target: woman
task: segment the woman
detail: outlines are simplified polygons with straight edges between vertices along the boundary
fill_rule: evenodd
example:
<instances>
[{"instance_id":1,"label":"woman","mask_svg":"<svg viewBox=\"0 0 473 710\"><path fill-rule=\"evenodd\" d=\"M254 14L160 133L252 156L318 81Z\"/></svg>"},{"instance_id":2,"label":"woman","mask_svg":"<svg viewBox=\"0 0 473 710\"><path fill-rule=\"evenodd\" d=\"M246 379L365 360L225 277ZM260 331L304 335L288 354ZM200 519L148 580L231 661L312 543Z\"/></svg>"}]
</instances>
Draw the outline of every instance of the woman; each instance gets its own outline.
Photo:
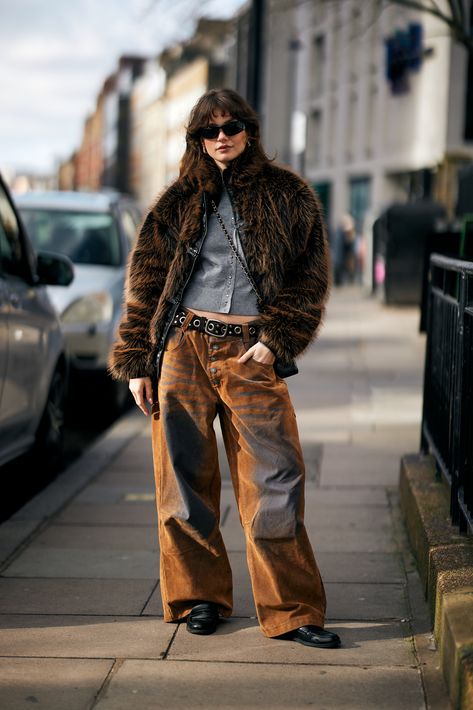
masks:
<instances>
[{"instance_id":1,"label":"woman","mask_svg":"<svg viewBox=\"0 0 473 710\"><path fill-rule=\"evenodd\" d=\"M292 639L309 646L333 648L341 643L337 635L324 630L325 597L323 585L304 526L304 467L294 412L285 383L275 370L299 355L312 340L320 323L328 287L327 249L319 204L312 190L295 174L271 163L262 150L257 116L244 99L230 89L204 93L191 112L179 177L148 212L131 257L126 292L126 308L109 366L114 378L127 381L137 404L145 415L152 404L152 436L159 522L161 586L165 621L187 620L187 631L203 635L215 632L220 616L229 617L232 610L232 573L219 528L220 481L213 421L218 414L241 519L247 542L247 557L259 623L265 636Z\"/></svg>"}]
</instances>

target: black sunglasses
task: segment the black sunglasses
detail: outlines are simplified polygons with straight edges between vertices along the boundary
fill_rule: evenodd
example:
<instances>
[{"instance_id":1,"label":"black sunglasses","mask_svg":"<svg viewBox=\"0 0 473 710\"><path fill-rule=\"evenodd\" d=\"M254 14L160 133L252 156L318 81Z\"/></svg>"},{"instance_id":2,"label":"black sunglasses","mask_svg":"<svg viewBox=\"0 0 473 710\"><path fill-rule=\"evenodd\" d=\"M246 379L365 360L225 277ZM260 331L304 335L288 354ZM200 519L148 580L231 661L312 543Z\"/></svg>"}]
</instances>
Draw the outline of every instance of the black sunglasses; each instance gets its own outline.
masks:
<instances>
[{"instance_id":1,"label":"black sunglasses","mask_svg":"<svg viewBox=\"0 0 473 710\"><path fill-rule=\"evenodd\" d=\"M204 128L200 128L200 134L203 138L212 140L218 138L221 129L227 137L235 135L245 130L245 126L244 122L235 119L227 122L222 125L218 126L211 126Z\"/></svg>"}]
</instances>

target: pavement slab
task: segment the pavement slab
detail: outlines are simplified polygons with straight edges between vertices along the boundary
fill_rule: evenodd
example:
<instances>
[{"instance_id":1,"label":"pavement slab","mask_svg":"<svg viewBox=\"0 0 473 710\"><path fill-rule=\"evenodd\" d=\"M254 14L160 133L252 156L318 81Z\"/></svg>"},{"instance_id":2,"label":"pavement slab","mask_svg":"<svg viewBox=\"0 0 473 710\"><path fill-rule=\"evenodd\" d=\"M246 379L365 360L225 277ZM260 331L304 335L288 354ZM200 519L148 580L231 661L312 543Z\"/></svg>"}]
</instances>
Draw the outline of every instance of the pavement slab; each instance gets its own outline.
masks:
<instances>
[{"instance_id":1,"label":"pavement slab","mask_svg":"<svg viewBox=\"0 0 473 710\"><path fill-rule=\"evenodd\" d=\"M140 614L156 585L156 580L90 579L27 579L2 577L0 581L0 614L68 614L127 615Z\"/></svg>"},{"instance_id":2,"label":"pavement slab","mask_svg":"<svg viewBox=\"0 0 473 710\"><path fill-rule=\"evenodd\" d=\"M61 523L67 524L112 525L142 525L149 526L153 525L157 528L157 516L156 507L153 502L147 502L145 503L132 500L128 502L116 503L78 503L74 502L69 505L56 517L55 521Z\"/></svg>"},{"instance_id":3,"label":"pavement slab","mask_svg":"<svg viewBox=\"0 0 473 710\"><path fill-rule=\"evenodd\" d=\"M238 708L248 710L281 708L295 710L312 706L322 710L400 710L419 710L423 705L423 697L417 670L413 668L382 668L310 665L232 663L230 667L223 663L183 661L149 661L127 660L117 670L95 706L98 710L142 710L184 708L231 710Z\"/></svg>"},{"instance_id":4,"label":"pavement slab","mask_svg":"<svg viewBox=\"0 0 473 710\"><path fill-rule=\"evenodd\" d=\"M77 579L81 578L100 579L122 579L126 580L143 579L157 579L159 572L159 561L157 553L150 550L128 549L89 549L47 548L39 549L33 546L26 550L9 565L3 573L4 577L32 577ZM122 540L122 544L126 546L126 540Z\"/></svg>"},{"instance_id":5,"label":"pavement slab","mask_svg":"<svg viewBox=\"0 0 473 710\"><path fill-rule=\"evenodd\" d=\"M385 486L372 486L335 485L329 484L317 488L307 487L305 495L306 510L315 510L329 506L348 506L353 507L357 506L371 510L372 507L386 506L388 500Z\"/></svg>"},{"instance_id":6,"label":"pavement slab","mask_svg":"<svg viewBox=\"0 0 473 710\"><path fill-rule=\"evenodd\" d=\"M82 525L59 525L51 524L37 535L31 543L30 548L38 549L45 548L51 549L60 548L71 550L75 549L134 550L152 550L157 553L158 547L158 538L156 526L104 526Z\"/></svg>"},{"instance_id":7,"label":"pavement slab","mask_svg":"<svg viewBox=\"0 0 473 710\"><path fill-rule=\"evenodd\" d=\"M108 467L100 476L100 481L101 485L123 485L153 488L154 482L153 470L144 465L133 471L133 476L130 476L130 466L118 466L117 461L113 467Z\"/></svg>"},{"instance_id":8,"label":"pavement slab","mask_svg":"<svg viewBox=\"0 0 473 710\"><path fill-rule=\"evenodd\" d=\"M327 599L327 618L333 620L337 619L352 620L369 620L400 619L409 617L405 588L403 584L378 583L370 584L339 583L325 583Z\"/></svg>"},{"instance_id":9,"label":"pavement slab","mask_svg":"<svg viewBox=\"0 0 473 710\"><path fill-rule=\"evenodd\" d=\"M96 658L124 658L159 659L165 655L175 631L175 625L165 624L162 619L149 617L48 615L0 615L0 656L27 657Z\"/></svg>"},{"instance_id":10,"label":"pavement slab","mask_svg":"<svg viewBox=\"0 0 473 710\"><path fill-rule=\"evenodd\" d=\"M142 613L145 616L154 616L161 617L164 615L162 602L160 590L158 585L154 590L143 610Z\"/></svg>"},{"instance_id":11,"label":"pavement slab","mask_svg":"<svg viewBox=\"0 0 473 710\"><path fill-rule=\"evenodd\" d=\"M352 433L351 442L353 446L362 446L368 451L395 453L399 452L399 441L402 440L403 447L407 447L407 450L417 451L419 446L420 436L420 419L418 419L415 424L404 425L399 423L394 426L388 427L376 427L373 431L363 432L356 431Z\"/></svg>"},{"instance_id":12,"label":"pavement slab","mask_svg":"<svg viewBox=\"0 0 473 710\"><path fill-rule=\"evenodd\" d=\"M339 634L343 640L343 647L339 649L312 649L295 642L266 638L261 632L256 620L232 619L221 622L212 639L195 636L187 632L184 624L180 624L168 655L168 659L219 662L274 663L288 664L323 665L383 666L410 667L415 663L412 644L405 624L397 622L346 622L339 624L327 624L326 628Z\"/></svg>"},{"instance_id":13,"label":"pavement slab","mask_svg":"<svg viewBox=\"0 0 473 710\"><path fill-rule=\"evenodd\" d=\"M405 580L405 575L399 555L395 553L361 552L319 552L316 557L319 567L325 583L335 582L340 583L392 583L403 584Z\"/></svg>"},{"instance_id":14,"label":"pavement slab","mask_svg":"<svg viewBox=\"0 0 473 710\"><path fill-rule=\"evenodd\" d=\"M4 562L15 550L26 539L35 531L38 526L38 520L9 520L0 525L0 564Z\"/></svg>"},{"instance_id":15,"label":"pavement slab","mask_svg":"<svg viewBox=\"0 0 473 710\"><path fill-rule=\"evenodd\" d=\"M396 485L399 477L399 452L385 452L357 444L336 445L328 443L324 448L324 454L322 470L322 485L329 483L333 485L355 485L359 486L374 485Z\"/></svg>"},{"instance_id":16,"label":"pavement slab","mask_svg":"<svg viewBox=\"0 0 473 710\"><path fill-rule=\"evenodd\" d=\"M391 532L386 530L382 532L375 529L373 531L367 530L354 530L346 529L336 526L332 529L328 527L319 527L316 520L312 521L310 515L306 517L306 526L308 534L316 554L323 552L338 552L395 553L397 550L397 543L393 538Z\"/></svg>"},{"instance_id":17,"label":"pavement slab","mask_svg":"<svg viewBox=\"0 0 473 710\"><path fill-rule=\"evenodd\" d=\"M375 532L378 536L387 533L391 535L392 526L389 509L387 504L376 506L364 507L351 505L321 504L312 501L307 510L305 520L306 526L313 525L316 529L326 528L357 533L361 530ZM336 519L336 526L333 525Z\"/></svg>"},{"instance_id":18,"label":"pavement slab","mask_svg":"<svg viewBox=\"0 0 473 710\"><path fill-rule=\"evenodd\" d=\"M111 503L123 503L129 501L131 495L142 496L149 500L153 504L155 499L154 490L154 482L151 480L144 484L140 484L136 481L129 478L127 482L120 484L107 483L105 484L101 481L88 486L75 498L75 502L79 504L94 503L92 504Z\"/></svg>"},{"instance_id":19,"label":"pavement slab","mask_svg":"<svg viewBox=\"0 0 473 710\"><path fill-rule=\"evenodd\" d=\"M31 658L0 658L0 694L2 707L6 710L23 710L36 707L52 710L83 710L90 707L98 690L107 676L114 662L108 660Z\"/></svg>"}]
</instances>

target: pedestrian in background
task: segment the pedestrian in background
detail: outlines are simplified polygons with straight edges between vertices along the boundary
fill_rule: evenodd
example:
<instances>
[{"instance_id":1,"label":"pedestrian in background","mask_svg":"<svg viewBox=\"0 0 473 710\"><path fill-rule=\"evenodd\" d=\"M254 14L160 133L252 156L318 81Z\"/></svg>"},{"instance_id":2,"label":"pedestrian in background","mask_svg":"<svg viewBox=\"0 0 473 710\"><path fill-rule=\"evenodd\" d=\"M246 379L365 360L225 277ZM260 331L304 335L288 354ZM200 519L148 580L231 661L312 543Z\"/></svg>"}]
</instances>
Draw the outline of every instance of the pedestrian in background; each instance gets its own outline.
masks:
<instances>
[{"instance_id":1,"label":"pedestrian in background","mask_svg":"<svg viewBox=\"0 0 473 710\"><path fill-rule=\"evenodd\" d=\"M247 541L247 557L259 623L265 636L292 639L309 646L333 648L340 645L339 636L324 629L326 599L323 584L304 525L304 466L294 411L283 376L294 372L293 361L314 338L323 314L328 288L328 255L320 205L312 189L297 175L272 163L263 152L257 115L244 99L230 89L204 93L191 112L179 177L159 198L146 217L130 259L124 313L109 367L114 378L127 381L138 406L146 414L152 404L152 437L159 525L161 588L165 622L187 620L187 630L200 635L214 632L220 619L232 613L232 574L219 527L221 485L213 421L219 417L241 521Z\"/></svg>"},{"instance_id":2,"label":"pedestrian in background","mask_svg":"<svg viewBox=\"0 0 473 710\"><path fill-rule=\"evenodd\" d=\"M334 268L334 280L336 285L340 286L345 283L354 283L357 273L357 237L355 229L355 221L351 215L347 211L342 217L335 231L335 235L332 246L332 260Z\"/></svg>"}]
</instances>

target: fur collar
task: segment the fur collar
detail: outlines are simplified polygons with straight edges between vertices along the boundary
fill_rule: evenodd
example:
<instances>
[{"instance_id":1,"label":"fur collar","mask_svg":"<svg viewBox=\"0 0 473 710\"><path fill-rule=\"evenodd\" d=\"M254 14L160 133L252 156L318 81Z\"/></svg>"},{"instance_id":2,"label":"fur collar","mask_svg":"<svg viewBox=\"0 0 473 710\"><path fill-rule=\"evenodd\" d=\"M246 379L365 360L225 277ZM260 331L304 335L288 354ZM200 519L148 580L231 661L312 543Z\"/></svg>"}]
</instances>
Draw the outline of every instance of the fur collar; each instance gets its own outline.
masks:
<instances>
[{"instance_id":1,"label":"fur collar","mask_svg":"<svg viewBox=\"0 0 473 710\"><path fill-rule=\"evenodd\" d=\"M181 201L187 201L198 195L200 199L203 192L218 202L220 198L223 182L232 186L236 191L249 185L254 184L254 180L265 171L265 165L261 165L252 159L251 148L246 150L235 159L223 173L212 158L206 154L203 155L198 171L195 176L194 180L177 178L160 196L152 208L159 220L169 225L174 223L178 206Z\"/></svg>"}]
</instances>

